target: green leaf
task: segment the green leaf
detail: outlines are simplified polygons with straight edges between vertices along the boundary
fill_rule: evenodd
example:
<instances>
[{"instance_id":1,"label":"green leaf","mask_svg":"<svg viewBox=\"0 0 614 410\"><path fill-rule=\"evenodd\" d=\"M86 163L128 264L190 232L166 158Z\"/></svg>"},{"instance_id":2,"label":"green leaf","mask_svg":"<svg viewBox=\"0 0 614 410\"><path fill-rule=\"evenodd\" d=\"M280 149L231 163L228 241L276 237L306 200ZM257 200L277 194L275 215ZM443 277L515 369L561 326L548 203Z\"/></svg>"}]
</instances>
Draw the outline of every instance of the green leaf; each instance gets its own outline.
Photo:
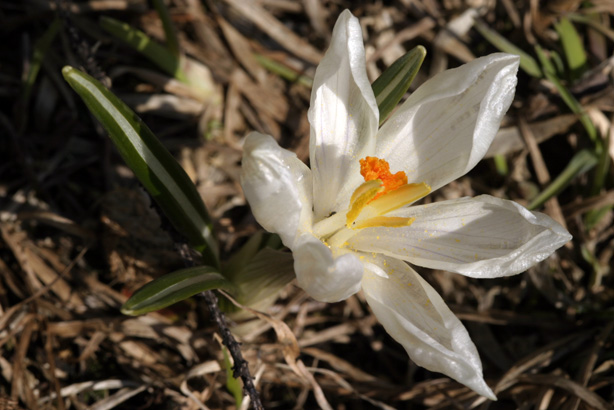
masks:
<instances>
[{"instance_id":1,"label":"green leaf","mask_svg":"<svg viewBox=\"0 0 614 410\"><path fill-rule=\"evenodd\" d=\"M62 71L65 79L83 100L91 112L104 127L125 161L140 181L160 206L165 214L181 234L185 236L191 245L202 253L206 264L219 267L217 244L213 231L212 223L202 200L193 183L178 163L137 115L102 84L90 76L67 65Z\"/></svg>"},{"instance_id":2,"label":"green leaf","mask_svg":"<svg viewBox=\"0 0 614 410\"><path fill-rule=\"evenodd\" d=\"M109 17L103 16L100 20L101 27L114 36L120 39L141 53L159 67L180 81L188 84L188 79L182 68L180 55L175 54L165 47L153 40L143 32L127 24L115 19Z\"/></svg>"},{"instance_id":3,"label":"green leaf","mask_svg":"<svg viewBox=\"0 0 614 410\"><path fill-rule=\"evenodd\" d=\"M128 44L149 59L161 69L171 75L176 79L190 86L194 98L213 106L220 106L222 99L220 87L216 84L209 69L203 64L172 49L168 49L150 38L143 32L117 20L107 17L102 17L100 21L101 26L110 33ZM167 32L167 36L173 36Z\"/></svg>"},{"instance_id":4,"label":"green leaf","mask_svg":"<svg viewBox=\"0 0 614 410\"><path fill-rule=\"evenodd\" d=\"M179 45L175 30L169 13L165 3L163 0L153 0L154 7L155 7L162 22L168 49L173 55L178 57L180 53Z\"/></svg>"},{"instance_id":5,"label":"green leaf","mask_svg":"<svg viewBox=\"0 0 614 410\"><path fill-rule=\"evenodd\" d=\"M481 21L476 19L474 26L479 33L489 42L501 51L513 54L520 56L520 68L533 77L539 78L543 77L540 67L534 58L520 48L515 45L503 36L490 28L484 23Z\"/></svg>"},{"instance_id":6,"label":"green leaf","mask_svg":"<svg viewBox=\"0 0 614 410\"><path fill-rule=\"evenodd\" d=\"M208 266L198 266L177 271L167 274L145 285L132 295L126 303L121 307L121 312L127 315L139 315L161 309L188 298L204 291L215 289L223 289L229 292L234 292L234 287L216 268Z\"/></svg>"},{"instance_id":7,"label":"green leaf","mask_svg":"<svg viewBox=\"0 0 614 410\"><path fill-rule=\"evenodd\" d=\"M254 257L262 250L268 247L275 250L279 250L284 248L279 235L263 231L259 231L252 235L249 239L241 248L232 255L223 267L223 272L225 276L235 284L241 273L251 262Z\"/></svg>"},{"instance_id":8,"label":"green leaf","mask_svg":"<svg viewBox=\"0 0 614 410\"><path fill-rule=\"evenodd\" d=\"M579 169L582 164L573 163L578 156L587 164L591 164L589 169L597 165L596 170L593 176L590 194L595 195L601 190L605 183L605 179L609 169L609 155L606 149L607 143L601 138L597 129L583 107L563 84L558 77L554 68L551 64L550 58L547 54L540 46L536 46L535 50L544 68L544 73L546 77L557 89L562 99L572 112L577 115L594 147L590 157L582 151L577 154L568 165L566 169L549 188L551 188L560 178L562 183L565 178L569 178L570 174L561 179L567 170ZM588 228L598 221L605 213L601 210L595 210L588 213L585 217L585 223ZM546 190L529 206L536 204L535 207L541 206L548 198L543 200ZM580 173L587 171L581 170Z\"/></svg>"},{"instance_id":9,"label":"green leaf","mask_svg":"<svg viewBox=\"0 0 614 410\"><path fill-rule=\"evenodd\" d=\"M226 278L236 286L236 291L233 296L239 303L257 310L264 310L274 303L280 290L295 278L293 259L291 253L279 251L283 245L278 235L260 231L251 237L238 252L234 253L230 259L223 267L222 272ZM240 310L225 298L220 298L220 306L222 310L229 313Z\"/></svg>"},{"instance_id":10,"label":"green leaf","mask_svg":"<svg viewBox=\"0 0 614 410\"><path fill-rule=\"evenodd\" d=\"M509 173L509 169L505 156L501 154L498 154L493 157L496 169L498 174L504 176L508 175Z\"/></svg>"},{"instance_id":11,"label":"green leaf","mask_svg":"<svg viewBox=\"0 0 614 410\"><path fill-rule=\"evenodd\" d=\"M544 73L556 76L558 71L548 53L539 45L535 45L535 50Z\"/></svg>"},{"instance_id":12,"label":"green leaf","mask_svg":"<svg viewBox=\"0 0 614 410\"><path fill-rule=\"evenodd\" d=\"M582 40L574 26L566 17L563 17L560 22L555 24L554 26L560 37L572 80L578 79L586 69L587 57Z\"/></svg>"},{"instance_id":13,"label":"green leaf","mask_svg":"<svg viewBox=\"0 0 614 410\"><path fill-rule=\"evenodd\" d=\"M595 18L600 15L596 13L591 13L587 15L580 14L576 13L571 13L566 16L572 21L578 23L585 24L589 26L608 38L612 41L614 41L614 30L607 26L601 23L599 18Z\"/></svg>"},{"instance_id":14,"label":"green leaf","mask_svg":"<svg viewBox=\"0 0 614 410\"><path fill-rule=\"evenodd\" d=\"M556 71L545 51L540 46L536 46L535 50L544 68L544 73L546 77L557 89L562 99L572 112L578 115L581 123L584 127L590 139L595 145L597 151L600 152L602 143L596 128L582 106L562 83L556 74Z\"/></svg>"},{"instance_id":15,"label":"green leaf","mask_svg":"<svg viewBox=\"0 0 614 410\"><path fill-rule=\"evenodd\" d=\"M602 219L608 215L613 208L613 205L608 205L601 208L592 210L588 212L584 217L584 222L586 231L592 230Z\"/></svg>"},{"instance_id":16,"label":"green leaf","mask_svg":"<svg viewBox=\"0 0 614 410\"><path fill-rule=\"evenodd\" d=\"M222 349L224 358L224 365L226 372L226 387L231 394L233 395L237 409L241 407L243 396L243 392L242 385L240 379L234 377L233 367L229 356L228 349L224 345Z\"/></svg>"},{"instance_id":17,"label":"green leaf","mask_svg":"<svg viewBox=\"0 0 614 410\"><path fill-rule=\"evenodd\" d=\"M594 152L586 149L585 149L574 155L574 156L566 167L557 178L530 203L527 208L533 210L540 207L549 199L555 196L568 186L573 179L579 175L586 172L592 168L598 163L598 159Z\"/></svg>"},{"instance_id":18,"label":"green leaf","mask_svg":"<svg viewBox=\"0 0 614 410\"><path fill-rule=\"evenodd\" d=\"M253 55L260 65L261 65L266 69L279 76L287 80L292 82L296 82L305 86L312 89L313 83L313 79L310 77L299 73L290 68L289 67L278 62L261 54L257 53Z\"/></svg>"},{"instance_id":19,"label":"green leaf","mask_svg":"<svg viewBox=\"0 0 614 410\"><path fill-rule=\"evenodd\" d=\"M287 252L283 252L266 247L260 250L238 274L234 274L231 280L237 288L235 295L235 299L242 304L260 310L261 307L267 307L276 299L279 292L282 288L296 277L294 270L294 261L291 253Z\"/></svg>"},{"instance_id":20,"label":"green leaf","mask_svg":"<svg viewBox=\"0 0 614 410\"><path fill-rule=\"evenodd\" d=\"M23 83L23 96L24 106L27 105L33 87L45 56L51 44L55 38L61 26L59 19L55 19L45 32L36 42L34 46L34 50L31 63L28 71Z\"/></svg>"},{"instance_id":21,"label":"green leaf","mask_svg":"<svg viewBox=\"0 0 614 410\"><path fill-rule=\"evenodd\" d=\"M590 192L592 196L599 194L605 185L607 176L609 172L611 162L609 150L604 148L610 146L610 137L608 133L602 147L604 147L599 155L598 163L594 175ZM584 218L585 228L589 230L596 226L609 212L612 208L612 204L601 208L592 210L587 213Z\"/></svg>"},{"instance_id":22,"label":"green leaf","mask_svg":"<svg viewBox=\"0 0 614 410\"><path fill-rule=\"evenodd\" d=\"M382 75L375 80L372 86L375 95L379 110L380 125L385 121L388 116L394 109L407 91L419 70L423 62L426 55L426 49L422 46L417 46L398 59L382 73Z\"/></svg>"}]
</instances>

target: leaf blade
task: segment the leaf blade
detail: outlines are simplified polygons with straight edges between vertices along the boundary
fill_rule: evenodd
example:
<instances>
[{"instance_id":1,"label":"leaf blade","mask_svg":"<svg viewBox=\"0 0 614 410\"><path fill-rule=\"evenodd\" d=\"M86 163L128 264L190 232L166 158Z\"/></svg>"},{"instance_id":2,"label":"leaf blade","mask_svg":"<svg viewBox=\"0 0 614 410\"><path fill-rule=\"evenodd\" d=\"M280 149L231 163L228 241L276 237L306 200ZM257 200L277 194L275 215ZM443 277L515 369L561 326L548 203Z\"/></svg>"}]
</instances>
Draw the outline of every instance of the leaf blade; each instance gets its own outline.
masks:
<instances>
[{"instance_id":1,"label":"leaf blade","mask_svg":"<svg viewBox=\"0 0 614 410\"><path fill-rule=\"evenodd\" d=\"M489 42L501 51L513 54L520 56L520 68L528 74L536 78L542 78L543 76L542 71L535 59L523 50L515 45L496 31L487 26L487 25L478 19L475 19L474 28Z\"/></svg>"},{"instance_id":2,"label":"leaf blade","mask_svg":"<svg viewBox=\"0 0 614 410\"><path fill-rule=\"evenodd\" d=\"M181 82L188 83L188 79L183 71L179 54L175 54L167 48L153 40L145 33L125 23L107 16L100 17L100 24L103 29L112 35L128 44L128 45L141 53L163 70L174 77Z\"/></svg>"},{"instance_id":3,"label":"leaf blade","mask_svg":"<svg viewBox=\"0 0 614 410\"><path fill-rule=\"evenodd\" d=\"M419 70L423 62L426 55L426 49L422 46L417 46L398 59L390 66L373 82L372 86L379 110L380 126L388 116L392 112L408 89Z\"/></svg>"},{"instance_id":4,"label":"leaf blade","mask_svg":"<svg viewBox=\"0 0 614 410\"><path fill-rule=\"evenodd\" d=\"M208 266L196 266L198 267L187 268L167 274L148 283L132 295L129 299L120 309L123 314L134 316L162 309L173 304L186 299L204 291L215 289L223 289L230 292L234 291L234 287L216 268Z\"/></svg>"},{"instance_id":5,"label":"leaf blade","mask_svg":"<svg viewBox=\"0 0 614 410\"><path fill-rule=\"evenodd\" d=\"M213 230L213 225L205 206L193 183L182 168L146 125L130 108L99 82L88 75L67 65L62 71L65 79L83 100L93 114L106 129L121 155L140 181L160 206L173 225L187 238L190 244L203 254L207 264L219 266L217 245Z\"/></svg>"}]
</instances>

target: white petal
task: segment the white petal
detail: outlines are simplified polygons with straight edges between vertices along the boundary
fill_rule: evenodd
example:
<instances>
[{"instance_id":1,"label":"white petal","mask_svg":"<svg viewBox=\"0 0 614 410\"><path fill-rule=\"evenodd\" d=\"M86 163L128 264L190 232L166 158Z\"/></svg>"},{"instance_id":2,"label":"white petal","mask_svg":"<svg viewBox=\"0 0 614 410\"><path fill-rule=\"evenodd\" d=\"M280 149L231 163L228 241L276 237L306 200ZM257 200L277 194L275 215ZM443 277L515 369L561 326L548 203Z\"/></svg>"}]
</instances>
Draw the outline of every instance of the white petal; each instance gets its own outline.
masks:
<instances>
[{"instance_id":1,"label":"white petal","mask_svg":"<svg viewBox=\"0 0 614 410\"><path fill-rule=\"evenodd\" d=\"M390 335L403 346L412 360L417 364L429 370L442 373L464 384L483 396L496 400L495 396L483 379L481 362L476 348L464 327L433 288L405 263L394 259L380 259L380 263L389 274L387 279L366 270L362 286L367 301L376 316Z\"/></svg>"},{"instance_id":2,"label":"white petal","mask_svg":"<svg viewBox=\"0 0 614 410\"><path fill-rule=\"evenodd\" d=\"M450 271L477 278L492 278L513 275L524 271L535 264L545 259L556 250L571 239L571 235L557 223L545 214L529 211L515 202L484 195L473 198L465 198L406 208L391 212L387 216L415 217L413 224L402 228L365 228L350 240L350 246L361 251L381 253L399 258L421 266Z\"/></svg>"},{"instance_id":3,"label":"white petal","mask_svg":"<svg viewBox=\"0 0 614 410\"><path fill-rule=\"evenodd\" d=\"M268 231L279 234L284 244L291 248L299 231L307 231L311 229L312 221L312 196L311 173L308 167L297 158L295 154L280 147L272 137L254 132L246 137L243 155L241 173L241 183L247 200L257 221Z\"/></svg>"},{"instance_id":4,"label":"white petal","mask_svg":"<svg viewBox=\"0 0 614 410\"><path fill-rule=\"evenodd\" d=\"M347 10L340 15L334 28L330 46L316 71L308 116L311 125L310 156L314 180L313 193L317 200L314 205L316 219L320 219L345 207L352 192L362 179L359 172L359 160L373 150L378 124L378 109L371 86L366 74L365 55L361 28L358 20Z\"/></svg>"},{"instance_id":5,"label":"white petal","mask_svg":"<svg viewBox=\"0 0 614 410\"><path fill-rule=\"evenodd\" d=\"M458 68L439 73L416 90L382 127L378 133L376 155L387 160L394 171L405 170L410 182L426 182L434 190L467 173L482 159L497 132L502 118L512 101L517 80L516 75L520 58L509 54L498 53L475 60Z\"/></svg>"},{"instance_id":6,"label":"white petal","mask_svg":"<svg viewBox=\"0 0 614 410\"><path fill-rule=\"evenodd\" d=\"M332 251L317 238L309 234L303 234L296 242L296 246L292 249L295 262L294 266L299 286L305 290L310 296L319 301L326 302L337 302L347 298L359 290L364 269L358 257L352 253L333 255Z\"/></svg>"}]
</instances>

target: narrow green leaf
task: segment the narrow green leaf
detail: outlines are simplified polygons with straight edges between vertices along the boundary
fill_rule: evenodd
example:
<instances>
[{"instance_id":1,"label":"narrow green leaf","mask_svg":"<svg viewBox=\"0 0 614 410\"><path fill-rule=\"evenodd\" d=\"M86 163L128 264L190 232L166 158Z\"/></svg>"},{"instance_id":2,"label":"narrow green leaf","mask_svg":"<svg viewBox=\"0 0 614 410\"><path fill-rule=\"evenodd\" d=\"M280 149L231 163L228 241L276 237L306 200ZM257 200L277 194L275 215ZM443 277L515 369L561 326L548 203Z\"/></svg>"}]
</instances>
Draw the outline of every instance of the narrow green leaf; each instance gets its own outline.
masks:
<instances>
[{"instance_id":1,"label":"narrow green leaf","mask_svg":"<svg viewBox=\"0 0 614 410\"><path fill-rule=\"evenodd\" d=\"M179 45L176 33L169 13L165 3L163 0L153 0L154 7L155 7L162 22L165 35L166 42L168 49L174 56L179 57L180 53Z\"/></svg>"},{"instance_id":2,"label":"narrow green leaf","mask_svg":"<svg viewBox=\"0 0 614 410\"><path fill-rule=\"evenodd\" d=\"M591 167L597 165L592 181L592 186L590 192L591 195L596 195L601 189L605 182L605 178L609 169L609 156L605 148L605 144L593 122L582 106L560 80L554 68L551 64L549 56L546 53L540 46L536 46L535 50L544 68L544 73L546 77L557 89L562 99L571 111L579 117L580 122L585 129L588 136L593 143L594 147L592 154L597 160ZM589 226L591 222L597 220L602 213L599 209L588 213L585 218L585 223ZM572 165L571 162L568 166Z\"/></svg>"},{"instance_id":3,"label":"narrow green leaf","mask_svg":"<svg viewBox=\"0 0 614 410\"><path fill-rule=\"evenodd\" d=\"M572 80L578 79L586 69L587 57L583 42L573 24L565 17L563 17L560 22L555 24L554 26L560 37Z\"/></svg>"},{"instance_id":4,"label":"narrow green leaf","mask_svg":"<svg viewBox=\"0 0 614 410\"><path fill-rule=\"evenodd\" d=\"M394 109L407 91L419 70L423 62L426 55L426 49L422 46L417 46L398 59L382 73L382 75L375 80L372 86L375 95L379 110L380 125L385 121L388 116Z\"/></svg>"},{"instance_id":5,"label":"narrow green leaf","mask_svg":"<svg viewBox=\"0 0 614 410\"><path fill-rule=\"evenodd\" d=\"M255 53L254 56L257 61L266 69L279 76L289 81L299 83L311 89L313 84L313 79L305 75L301 74L282 64L263 55Z\"/></svg>"},{"instance_id":6,"label":"narrow green leaf","mask_svg":"<svg viewBox=\"0 0 614 410\"><path fill-rule=\"evenodd\" d=\"M59 19L55 19L42 36L36 41L32 58L27 74L23 82L23 98L24 106L27 105L33 87L45 56L51 44L55 38L61 26Z\"/></svg>"},{"instance_id":7,"label":"narrow green leaf","mask_svg":"<svg viewBox=\"0 0 614 410\"><path fill-rule=\"evenodd\" d=\"M246 243L227 260L222 269L225 276L234 283L239 279L242 271L251 263L253 258L262 250L268 247L275 250L279 250L283 248L283 245L279 236L265 231L259 231L252 235Z\"/></svg>"},{"instance_id":8,"label":"narrow green leaf","mask_svg":"<svg viewBox=\"0 0 614 410\"><path fill-rule=\"evenodd\" d=\"M121 312L127 315L139 315L161 309L188 298L204 291L215 289L223 289L229 292L234 292L234 286L215 268L207 266L198 266L177 271L167 274L148 283L134 293L122 307Z\"/></svg>"},{"instance_id":9,"label":"narrow green leaf","mask_svg":"<svg viewBox=\"0 0 614 410\"><path fill-rule=\"evenodd\" d=\"M117 20L107 17L102 17L100 21L101 26L110 33L128 44L149 59L161 69L171 75L176 79L190 86L194 97L212 107L220 105L222 99L220 87L216 84L208 67L197 61L182 54L177 50L168 49L150 38L143 32Z\"/></svg>"},{"instance_id":10,"label":"narrow green leaf","mask_svg":"<svg viewBox=\"0 0 614 410\"><path fill-rule=\"evenodd\" d=\"M546 76L556 87L562 99L570 109L573 112L579 116L580 123L584 126L588 136L595 145L596 149L601 150L602 143L597 130L592 121L582 106L556 76L547 73Z\"/></svg>"},{"instance_id":11,"label":"narrow green leaf","mask_svg":"<svg viewBox=\"0 0 614 410\"><path fill-rule=\"evenodd\" d=\"M261 306L265 306L270 303L276 298L279 291L296 277L294 270L294 261L290 252L283 252L266 247L260 250L238 274L234 273L231 279L237 288L235 295L235 299L242 304L257 309Z\"/></svg>"},{"instance_id":12,"label":"narrow green leaf","mask_svg":"<svg viewBox=\"0 0 614 410\"><path fill-rule=\"evenodd\" d=\"M608 205L601 208L592 210L588 212L584 217L584 221L585 229L588 231L592 230L602 219L608 215L613 208L613 205Z\"/></svg>"},{"instance_id":13,"label":"narrow green leaf","mask_svg":"<svg viewBox=\"0 0 614 410\"><path fill-rule=\"evenodd\" d=\"M143 185L157 202L178 231L186 237L191 245L202 253L206 264L219 266L217 244L212 228L212 223L202 200L193 183L182 168L141 119L125 104L99 82L90 76L67 65L62 71L65 79L83 100L92 113L104 127L125 161Z\"/></svg>"},{"instance_id":14,"label":"narrow green leaf","mask_svg":"<svg viewBox=\"0 0 614 410\"><path fill-rule=\"evenodd\" d=\"M535 45L535 50L542 68L543 72L546 74L557 75L557 69L553 63L548 53L539 45Z\"/></svg>"},{"instance_id":15,"label":"narrow green leaf","mask_svg":"<svg viewBox=\"0 0 614 410\"><path fill-rule=\"evenodd\" d=\"M567 17L574 22L585 24L589 26L594 29L608 38L612 41L614 41L614 30L607 26L601 23L599 19L594 18L599 14L593 13L586 15L575 13L570 13Z\"/></svg>"},{"instance_id":16,"label":"narrow green leaf","mask_svg":"<svg viewBox=\"0 0 614 410\"><path fill-rule=\"evenodd\" d=\"M241 407L243 396L243 391L241 382L239 378L235 378L232 364L229 356L228 349L224 345L222 349L224 358L224 365L226 372L226 387L233 396L235 401L235 404L237 409Z\"/></svg>"},{"instance_id":17,"label":"narrow green leaf","mask_svg":"<svg viewBox=\"0 0 614 410\"><path fill-rule=\"evenodd\" d=\"M596 149L600 152L602 143L597 131L592 121L585 111L582 106L562 83L556 74L556 70L550 61L546 53L540 46L536 46L535 50L544 68L544 73L546 77L557 89L562 99L572 112L578 115L581 123L584 127L590 139L595 145Z\"/></svg>"},{"instance_id":18,"label":"narrow green leaf","mask_svg":"<svg viewBox=\"0 0 614 410\"><path fill-rule=\"evenodd\" d=\"M595 150L599 158L598 166L594 177L593 184L591 191L591 195L597 195L605 185L607 176L610 168L611 163L611 159L609 151L606 147L610 146L610 139L608 135L604 141L601 137L598 137L600 144Z\"/></svg>"},{"instance_id":19,"label":"narrow green leaf","mask_svg":"<svg viewBox=\"0 0 614 410\"><path fill-rule=\"evenodd\" d=\"M607 176L609 172L611 162L609 150L604 148L610 146L610 138L608 134L603 142L603 148L599 154L599 160L594 174L590 193L592 197L599 194L605 185ZM584 221L586 229L589 230L596 226L609 212L613 207L609 205L607 206L589 211L584 217Z\"/></svg>"},{"instance_id":20,"label":"narrow green leaf","mask_svg":"<svg viewBox=\"0 0 614 410\"><path fill-rule=\"evenodd\" d=\"M515 45L500 34L486 25L486 24L481 21L476 19L474 26L476 29L484 38L501 51L513 54L520 56L520 67L528 74L539 79L543 76L540 68L535 59L523 50Z\"/></svg>"},{"instance_id":21,"label":"narrow green leaf","mask_svg":"<svg viewBox=\"0 0 614 410\"><path fill-rule=\"evenodd\" d=\"M589 284L590 288L595 289L602 285L602 281L604 270L600 264L599 260L594 253L585 245L581 245L581 254L583 258L587 263L591 265L592 270L591 275L589 280Z\"/></svg>"},{"instance_id":22,"label":"narrow green leaf","mask_svg":"<svg viewBox=\"0 0 614 410\"><path fill-rule=\"evenodd\" d=\"M556 71L557 77L560 78L565 75L566 71L564 62L560 55L556 52L556 51L552 50L550 52L550 56L551 60L555 67Z\"/></svg>"},{"instance_id":23,"label":"narrow green leaf","mask_svg":"<svg viewBox=\"0 0 614 410\"><path fill-rule=\"evenodd\" d=\"M501 154L498 154L493 157L496 169L499 175L505 176L509 174L509 169L505 156Z\"/></svg>"},{"instance_id":24,"label":"narrow green leaf","mask_svg":"<svg viewBox=\"0 0 614 410\"><path fill-rule=\"evenodd\" d=\"M141 53L159 67L180 81L188 83L188 79L182 69L180 56L172 52L152 39L143 32L125 23L109 17L103 16L100 20L101 27L114 36L120 39Z\"/></svg>"},{"instance_id":25,"label":"narrow green leaf","mask_svg":"<svg viewBox=\"0 0 614 410\"><path fill-rule=\"evenodd\" d=\"M568 186L573 179L579 175L586 172L592 168L598 163L598 159L594 152L586 149L576 153L567 166L551 184L546 188L529 204L528 209L533 210L540 207L549 199L555 196Z\"/></svg>"}]
</instances>

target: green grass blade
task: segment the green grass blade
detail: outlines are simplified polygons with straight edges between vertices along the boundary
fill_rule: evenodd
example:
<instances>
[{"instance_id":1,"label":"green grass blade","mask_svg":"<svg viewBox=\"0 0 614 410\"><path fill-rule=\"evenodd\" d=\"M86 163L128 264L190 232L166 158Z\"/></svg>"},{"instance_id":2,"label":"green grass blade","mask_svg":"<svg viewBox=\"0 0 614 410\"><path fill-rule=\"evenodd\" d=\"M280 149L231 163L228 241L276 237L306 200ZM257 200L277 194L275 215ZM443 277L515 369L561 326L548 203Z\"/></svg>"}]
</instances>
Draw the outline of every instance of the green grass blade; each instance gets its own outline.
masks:
<instances>
[{"instance_id":1,"label":"green grass blade","mask_svg":"<svg viewBox=\"0 0 614 410\"><path fill-rule=\"evenodd\" d=\"M528 209L533 210L542 206L546 201L555 196L568 186L573 179L579 175L586 172L598 164L598 158L593 151L585 149L575 154L567 166L551 184L545 189L528 205Z\"/></svg>"},{"instance_id":2,"label":"green grass blade","mask_svg":"<svg viewBox=\"0 0 614 410\"><path fill-rule=\"evenodd\" d=\"M219 266L217 246L210 219L204 204L193 183L182 168L151 131L133 111L98 81L76 69L66 65L62 71L65 79L83 100L92 113L104 127L125 161L140 181L160 206L165 214L174 225L188 240L191 246L202 252L206 263L215 266Z\"/></svg>"},{"instance_id":3,"label":"green grass blade","mask_svg":"<svg viewBox=\"0 0 614 410\"><path fill-rule=\"evenodd\" d=\"M592 154L594 160L587 161L592 163L591 168L597 165L596 170L593 176L590 194L595 195L601 190L605 183L606 176L609 169L609 155L605 147L606 146L597 129L588 115L582 106L560 80L556 74L556 71L545 51L540 46L536 46L535 50L544 68L544 73L546 77L557 89L562 99L572 112L578 115L580 121L585 129L588 136L593 143L594 147ZM593 221L598 221L602 214L601 210L596 210L588 213L585 219L586 226L590 226ZM571 162L566 169L570 168ZM536 203L537 199L532 202Z\"/></svg>"},{"instance_id":4,"label":"green grass blade","mask_svg":"<svg viewBox=\"0 0 614 410\"><path fill-rule=\"evenodd\" d=\"M174 56L179 57L180 53L179 45L176 33L169 13L165 3L163 0L153 0L154 7L155 7L162 22L165 35L166 42L168 49Z\"/></svg>"},{"instance_id":5,"label":"green grass blade","mask_svg":"<svg viewBox=\"0 0 614 410\"><path fill-rule=\"evenodd\" d=\"M234 286L215 268L207 266L198 266L177 271L167 274L148 283L134 293L122 307L121 312L127 315L139 315L161 309L193 296L201 292L214 289L223 289L229 292L233 292Z\"/></svg>"},{"instance_id":6,"label":"green grass blade","mask_svg":"<svg viewBox=\"0 0 614 410\"><path fill-rule=\"evenodd\" d=\"M562 58L561 57L556 51L552 50L551 52L550 50L550 58L552 62L554 65L556 71L555 72L558 78L560 78L565 75L566 71L565 65Z\"/></svg>"},{"instance_id":7,"label":"green grass blade","mask_svg":"<svg viewBox=\"0 0 614 410\"><path fill-rule=\"evenodd\" d=\"M115 37L120 39L136 50L141 53L160 68L180 81L187 83L188 79L182 69L180 56L175 54L165 47L153 40L143 32L125 23L109 17L103 16L100 20L101 27Z\"/></svg>"},{"instance_id":8,"label":"green grass blade","mask_svg":"<svg viewBox=\"0 0 614 410\"><path fill-rule=\"evenodd\" d=\"M567 17L572 21L578 23L585 24L589 26L608 38L612 41L614 41L614 31L608 27L603 25L593 17L597 15L597 13L593 14L585 15L574 13L570 13Z\"/></svg>"},{"instance_id":9,"label":"green grass blade","mask_svg":"<svg viewBox=\"0 0 614 410\"><path fill-rule=\"evenodd\" d=\"M594 196L598 195L606 184L606 180L610 167L611 163L609 150L604 148L601 152L592 183L590 194ZM603 217L607 215L613 206L609 205L602 208L592 210L587 213L584 218L585 226L588 231L599 223ZM604 143L604 147L608 147L610 143L609 133Z\"/></svg>"},{"instance_id":10,"label":"green grass blade","mask_svg":"<svg viewBox=\"0 0 614 410\"><path fill-rule=\"evenodd\" d=\"M242 384L239 378L234 378L233 366L231 362L227 348L224 345L222 349L224 360L224 365L226 372L226 387L228 391L232 394L235 401L235 405L237 409L241 407L243 396L243 391Z\"/></svg>"},{"instance_id":11,"label":"green grass blade","mask_svg":"<svg viewBox=\"0 0 614 410\"><path fill-rule=\"evenodd\" d=\"M35 82L46 54L51 44L59 31L61 24L59 19L55 19L42 36L36 41L30 66L26 76L23 81L23 101L25 107L29 99Z\"/></svg>"},{"instance_id":12,"label":"green grass blade","mask_svg":"<svg viewBox=\"0 0 614 410\"><path fill-rule=\"evenodd\" d=\"M543 77L540 67L535 59L523 50L515 45L500 34L490 28L480 20L476 20L474 26L479 33L489 42L501 51L513 54L520 56L520 68L533 77L539 78Z\"/></svg>"},{"instance_id":13,"label":"green grass blade","mask_svg":"<svg viewBox=\"0 0 614 410\"><path fill-rule=\"evenodd\" d=\"M500 154L493 156L495 166L498 174L504 176L508 175L509 173L509 169L505 155Z\"/></svg>"},{"instance_id":14,"label":"green grass blade","mask_svg":"<svg viewBox=\"0 0 614 410\"><path fill-rule=\"evenodd\" d=\"M555 24L554 26L560 37L561 44L562 44L570 74L572 80L578 79L586 69L587 61L587 57L583 42L573 24L565 17L563 17L560 22Z\"/></svg>"},{"instance_id":15,"label":"green grass blade","mask_svg":"<svg viewBox=\"0 0 614 410\"><path fill-rule=\"evenodd\" d=\"M377 78L372 85L379 111L380 125L384 122L388 115L392 112L409 88L420 68L426 55L426 49L422 46L417 46L398 59Z\"/></svg>"},{"instance_id":16,"label":"green grass blade","mask_svg":"<svg viewBox=\"0 0 614 410\"><path fill-rule=\"evenodd\" d=\"M600 138L602 148L600 151L596 149L599 159L597 170L595 174L591 195L597 195L605 185L607 176L609 171L611 162L610 155L609 151L604 148L609 146L609 137L604 141Z\"/></svg>"},{"instance_id":17,"label":"green grass blade","mask_svg":"<svg viewBox=\"0 0 614 410\"><path fill-rule=\"evenodd\" d=\"M254 56L258 63L271 72L287 80L292 82L296 82L305 86L305 87L312 88L313 84L313 80L311 77L298 73L290 68L282 64L263 55L255 53Z\"/></svg>"},{"instance_id":18,"label":"green grass blade","mask_svg":"<svg viewBox=\"0 0 614 410\"><path fill-rule=\"evenodd\" d=\"M536 46L535 50L544 68L544 73L546 77L557 89L562 99L572 112L578 115L581 123L584 127L589 137L594 144L597 151L601 152L602 142L593 123L581 105L570 92L562 83L556 74L556 71L550 60L542 48L538 46Z\"/></svg>"},{"instance_id":19,"label":"green grass blade","mask_svg":"<svg viewBox=\"0 0 614 410\"><path fill-rule=\"evenodd\" d=\"M583 217L586 231L592 230L602 219L608 215L613 208L612 204L607 206L589 211L584 218Z\"/></svg>"},{"instance_id":20,"label":"green grass blade","mask_svg":"<svg viewBox=\"0 0 614 410\"><path fill-rule=\"evenodd\" d=\"M548 54L544 50L540 45L536 45L535 48L536 54L542 67L544 74L550 74L556 76L558 71L552 60Z\"/></svg>"}]
</instances>

